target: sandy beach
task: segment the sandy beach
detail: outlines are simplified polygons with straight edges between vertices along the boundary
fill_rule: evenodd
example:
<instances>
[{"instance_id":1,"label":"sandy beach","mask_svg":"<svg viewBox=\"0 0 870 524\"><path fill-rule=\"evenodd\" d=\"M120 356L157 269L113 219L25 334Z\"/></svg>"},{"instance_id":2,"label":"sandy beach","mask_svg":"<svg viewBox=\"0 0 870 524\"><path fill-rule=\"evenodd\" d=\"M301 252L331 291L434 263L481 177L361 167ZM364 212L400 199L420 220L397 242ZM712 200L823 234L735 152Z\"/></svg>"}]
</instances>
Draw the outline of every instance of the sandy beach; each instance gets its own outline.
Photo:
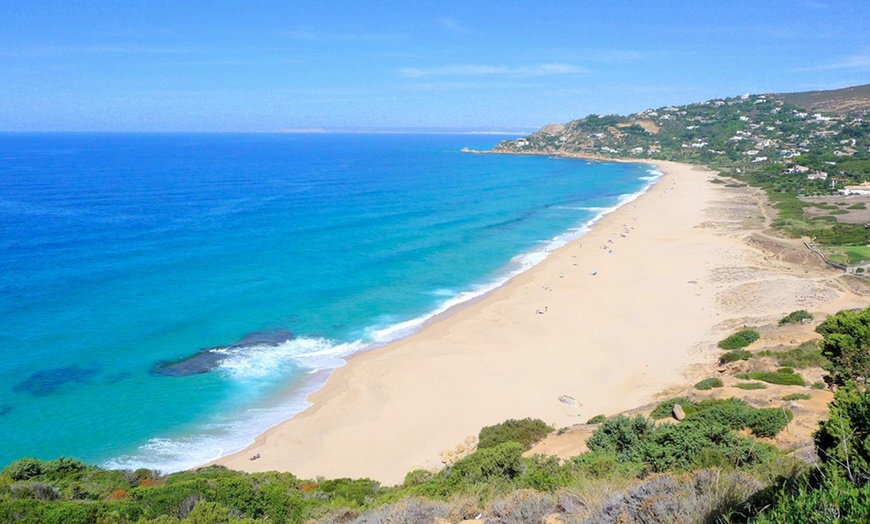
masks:
<instances>
[{"instance_id":1,"label":"sandy beach","mask_svg":"<svg viewBox=\"0 0 870 524\"><path fill-rule=\"evenodd\" d=\"M231 468L248 471L284 470L302 477L369 477L388 484L400 483L410 469L442 467L440 451L454 448L483 427L512 418L536 417L559 428L580 423L597 414L613 414L651 402L664 391L684 386L709 374L720 353L714 344L737 327L772 321L797 308L822 313L864 305L838 271L825 268L801 250L799 242L768 238L762 231L767 211L760 190L710 182L716 174L696 166L665 162L655 163L665 174L650 191L603 218L586 235L553 252L546 260L480 300L435 322L406 339L350 358L346 366L336 370L323 388L310 396L311 408L258 437L248 449L216 461Z\"/></svg>"}]
</instances>

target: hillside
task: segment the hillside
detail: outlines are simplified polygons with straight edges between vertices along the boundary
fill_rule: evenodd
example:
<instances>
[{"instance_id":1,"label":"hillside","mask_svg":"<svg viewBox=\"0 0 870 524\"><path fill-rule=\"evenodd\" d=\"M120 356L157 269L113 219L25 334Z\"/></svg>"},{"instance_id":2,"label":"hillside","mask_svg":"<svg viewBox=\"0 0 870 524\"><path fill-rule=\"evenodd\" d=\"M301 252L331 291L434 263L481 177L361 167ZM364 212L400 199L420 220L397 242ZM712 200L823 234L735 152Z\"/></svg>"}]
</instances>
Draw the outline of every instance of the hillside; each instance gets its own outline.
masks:
<instances>
[{"instance_id":1,"label":"hillside","mask_svg":"<svg viewBox=\"0 0 870 524\"><path fill-rule=\"evenodd\" d=\"M501 142L491 151L496 153L560 155L599 159L657 159L703 164L725 175L736 176L753 185L764 188L781 213L774 226L792 236L810 237L817 243L836 247L835 258L846 258L859 266L869 257L846 257L841 246L863 246L870 243L868 220L858 217L856 212L866 208L867 202L849 201L841 209L825 201L811 201L806 198L861 194L865 191L856 185L870 179L870 84L846 89L805 93L744 95L678 106L668 106L629 115L591 115L563 124L549 124L530 136Z\"/></svg>"},{"instance_id":2,"label":"hillside","mask_svg":"<svg viewBox=\"0 0 870 524\"><path fill-rule=\"evenodd\" d=\"M772 95L776 99L816 112L820 112L843 115L856 112L867 112L870 107L870 84L841 89L822 91L813 91Z\"/></svg>"}]
</instances>

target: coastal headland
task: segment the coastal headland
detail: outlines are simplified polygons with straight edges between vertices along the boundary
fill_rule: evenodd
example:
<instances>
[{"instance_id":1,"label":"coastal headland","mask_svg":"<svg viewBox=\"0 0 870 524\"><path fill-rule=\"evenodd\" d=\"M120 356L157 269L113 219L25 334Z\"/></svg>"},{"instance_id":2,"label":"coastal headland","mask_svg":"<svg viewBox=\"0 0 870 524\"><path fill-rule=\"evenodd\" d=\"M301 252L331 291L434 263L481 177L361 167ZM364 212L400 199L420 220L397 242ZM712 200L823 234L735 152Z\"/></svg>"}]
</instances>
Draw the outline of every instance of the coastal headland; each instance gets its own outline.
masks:
<instances>
[{"instance_id":1,"label":"coastal headland","mask_svg":"<svg viewBox=\"0 0 870 524\"><path fill-rule=\"evenodd\" d=\"M663 175L649 191L598 221L587 234L552 252L546 260L481 299L439 319L408 338L350 358L345 366L335 370L323 388L309 396L310 408L261 435L246 449L215 462L242 471L287 470L301 477L367 477L389 484L399 483L411 469L442 467L442 450L461 450L482 427L512 418L537 417L558 428L578 424L597 414L611 415L641 406L714 373L720 353L715 343L739 327L769 324L792 310L805 309L819 315L867 305L861 289L840 272L826 267L797 241L767 235L768 209L763 191L717 177L716 173L698 166L656 160Z\"/></svg>"}]
</instances>

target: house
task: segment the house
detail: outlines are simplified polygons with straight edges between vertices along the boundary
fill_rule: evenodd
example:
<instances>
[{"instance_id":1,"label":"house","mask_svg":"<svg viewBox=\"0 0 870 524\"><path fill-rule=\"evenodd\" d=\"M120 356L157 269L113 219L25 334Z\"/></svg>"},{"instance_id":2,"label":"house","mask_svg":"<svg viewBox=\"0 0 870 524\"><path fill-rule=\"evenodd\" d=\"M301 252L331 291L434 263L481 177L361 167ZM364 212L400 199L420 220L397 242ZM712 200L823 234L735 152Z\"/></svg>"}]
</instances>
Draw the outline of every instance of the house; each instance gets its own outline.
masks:
<instances>
[{"instance_id":1,"label":"house","mask_svg":"<svg viewBox=\"0 0 870 524\"><path fill-rule=\"evenodd\" d=\"M858 185L846 186L842 189L838 190L838 193L842 195L870 195L870 182L864 182Z\"/></svg>"}]
</instances>

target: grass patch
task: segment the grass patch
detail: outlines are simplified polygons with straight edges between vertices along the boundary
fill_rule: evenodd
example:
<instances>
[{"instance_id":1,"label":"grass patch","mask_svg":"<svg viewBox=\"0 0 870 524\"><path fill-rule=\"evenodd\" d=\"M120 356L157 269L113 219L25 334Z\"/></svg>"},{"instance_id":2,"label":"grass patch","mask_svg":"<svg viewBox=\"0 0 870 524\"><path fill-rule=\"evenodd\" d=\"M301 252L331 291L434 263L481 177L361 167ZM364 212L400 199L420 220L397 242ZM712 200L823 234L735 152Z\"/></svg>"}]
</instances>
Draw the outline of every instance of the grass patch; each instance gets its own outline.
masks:
<instances>
[{"instance_id":1,"label":"grass patch","mask_svg":"<svg viewBox=\"0 0 870 524\"><path fill-rule=\"evenodd\" d=\"M748 360L752 355L752 353L746 350L742 349L734 350L724 353L720 358L720 363L725 364L735 362L741 360Z\"/></svg>"},{"instance_id":2,"label":"grass patch","mask_svg":"<svg viewBox=\"0 0 870 524\"><path fill-rule=\"evenodd\" d=\"M724 386L723 382L718 378L707 378L695 384L695 388L699 390L710 390L714 388L720 388Z\"/></svg>"},{"instance_id":3,"label":"grass patch","mask_svg":"<svg viewBox=\"0 0 870 524\"><path fill-rule=\"evenodd\" d=\"M775 372L753 372L736 374L737 378L745 380L758 380L772 384L792 386L805 386L806 384L804 380L799 374L795 374L791 368L783 368Z\"/></svg>"},{"instance_id":4,"label":"grass patch","mask_svg":"<svg viewBox=\"0 0 870 524\"><path fill-rule=\"evenodd\" d=\"M759 339L760 335L757 331L749 329L741 330L718 342L718 347L722 349L731 350L744 348Z\"/></svg>"},{"instance_id":5,"label":"grass patch","mask_svg":"<svg viewBox=\"0 0 870 524\"><path fill-rule=\"evenodd\" d=\"M862 210L866 209L866 205L863 203L859 203L848 206L847 209L852 210Z\"/></svg>"},{"instance_id":6,"label":"grass patch","mask_svg":"<svg viewBox=\"0 0 870 524\"><path fill-rule=\"evenodd\" d=\"M759 356L768 356L774 358L780 366L785 366L798 369L802 369L814 367L823 368L830 363L821 353L817 341L811 340L803 343L796 347L784 350L765 350L758 353Z\"/></svg>"},{"instance_id":7,"label":"grass patch","mask_svg":"<svg viewBox=\"0 0 870 524\"><path fill-rule=\"evenodd\" d=\"M608 419L607 418L604 414L599 414L587 420L586 424L599 424L604 422Z\"/></svg>"},{"instance_id":8,"label":"grass patch","mask_svg":"<svg viewBox=\"0 0 870 524\"><path fill-rule=\"evenodd\" d=\"M846 210L840 209L836 209L831 211L827 214L832 215L841 215L848 214L848 211Z\"/></svg>"},{"instance_id":9,"label":"grass patch","mask_svg":"<svg viewBox=\"0 0 870 524\"><path fill-rule=\"evenodd\" d=\"M760 382L748 382L746 383L739 383L736 387L743 390L757 390L766 389L769 387L765 384Z\"/></svg>"},{"instance_id":10,"label":"grass patch","mask_svg":"<svg viewBox=\"0 0 870 524\"><path fill-rule=\"evenodd\" d=\"M823 390L827 388L827 384L825 382L821 381L817 381L809 386L813 389L819 390Z\"/></svg>"},{"instance_id":11,"label":"grass patch","mask_svg":"<svg viewBox=\"0 0 870 524\"><path fill-rule=\"evenodd\" d=\"M814 316L805 310L798 310L790 313L781 319L780 318L779 324L780 326L790 324L796 324L806 319L812 320Z\"/></svg>"},{"instance_id":12,"label":"grass patch","mask_svg":"<svg viewBox=\"0 0 870 524\"><path fill-rule=\"evenodd\" d=\"M787 401L808 400L812 397L808 394L804 393L794 393L792 394L786 395L782 397L782 400Z\"/></svg>"},{"instance_id":13,"label":"grass patch","mask_svg":"<svg viewBox=\"0 0 870 524\"><path fill-rule=\"evenodd\" d=\"M859 264L870 260L870 248L866 245L832 245L825 247L824 251L827 257L835 262L847 264Z\"/></svg>"}]
</instances>

